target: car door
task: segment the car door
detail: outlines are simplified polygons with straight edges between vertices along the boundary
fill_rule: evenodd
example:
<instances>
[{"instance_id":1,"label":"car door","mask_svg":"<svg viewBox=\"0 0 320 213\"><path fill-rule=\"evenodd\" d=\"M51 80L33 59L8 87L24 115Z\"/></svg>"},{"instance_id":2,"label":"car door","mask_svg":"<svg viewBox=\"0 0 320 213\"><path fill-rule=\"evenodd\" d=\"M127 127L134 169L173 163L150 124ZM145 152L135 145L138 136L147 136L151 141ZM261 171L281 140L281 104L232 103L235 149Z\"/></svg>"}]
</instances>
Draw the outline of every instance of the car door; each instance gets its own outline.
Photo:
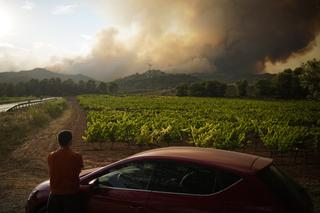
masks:
<instances>
[{"instance_id":1,"label":"car door","mask_svg":"<svg viewBox=\"0 0 320 213\"><path fill-rule=\"evenodd\" d=\"M133 213L137 212L138 213L147 212L145 208L146 201L149 193L148 188L154 170L154 166L151 162L143 161L137 161L123 164L109 170L104 174L97 178L96 182L96 186L90 194L88 199L87 208L87 212L92 212L97 213L101 212L116 213L126 213L128 212Z\"/></svg>"},{"instance_id":2,"label":"car door","mask_svg":"<svg viewBox=\"0 0 320 213\"><path fill-rule=\"evenodd\" d=\"M159 164L150 187L151 190L147 205L148 211L150 213L182 213L180 212L189 213L196 213L223 212L221 204L223 200L224 196L217 192L218 188L217 179L219 172L209 167L196 164L174 161L162 161L164 162L159 162ZM239 180L238 176L234 181Z\"/></svg>"}]
</instances>

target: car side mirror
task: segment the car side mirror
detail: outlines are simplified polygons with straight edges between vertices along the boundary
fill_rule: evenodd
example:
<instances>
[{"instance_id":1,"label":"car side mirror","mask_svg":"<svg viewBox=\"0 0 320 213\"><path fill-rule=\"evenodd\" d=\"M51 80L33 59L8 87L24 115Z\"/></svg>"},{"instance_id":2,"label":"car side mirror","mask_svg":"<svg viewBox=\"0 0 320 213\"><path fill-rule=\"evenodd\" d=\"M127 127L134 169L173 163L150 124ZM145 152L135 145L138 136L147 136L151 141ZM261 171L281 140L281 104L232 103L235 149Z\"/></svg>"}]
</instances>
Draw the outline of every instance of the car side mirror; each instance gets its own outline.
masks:
<instances>
[{"instance_id":1,"label":"car side mirror","mask_svg":"<svg viewBox=\"0 0 320 213\"><path fill-rule=\"evenodd\" d=\"M98 189L99 187L99 179L97 178L92 180L89 182L89 184L91 189L94 190Z\"/></svg>"}]
</instances>

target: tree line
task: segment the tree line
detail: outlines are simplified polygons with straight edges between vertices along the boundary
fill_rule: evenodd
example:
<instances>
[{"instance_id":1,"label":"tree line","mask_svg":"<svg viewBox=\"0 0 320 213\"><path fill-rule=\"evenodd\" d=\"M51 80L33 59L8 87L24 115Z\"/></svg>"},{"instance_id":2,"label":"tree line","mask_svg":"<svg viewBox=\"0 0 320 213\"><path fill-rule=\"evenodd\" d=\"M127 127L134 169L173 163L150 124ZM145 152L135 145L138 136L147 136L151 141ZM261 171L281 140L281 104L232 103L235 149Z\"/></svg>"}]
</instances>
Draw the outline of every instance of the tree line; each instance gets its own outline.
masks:
<instances>
[{"instance_id":1,"label":"tree line","mask_svg":"<svg viewBox=\"0 0 320 213\"><path fill-rule=\"evenodd\" d=\"M92 80L75 82L70 79L63 81L59 78L52 78L50 79L44 79L42 80L32 79L26 82L20 82L15 84L13 83L0 83L0 96L39 96L37 97L44 96L66 96L82 94L89 93L104 93L102 94L108 93L112 94L118 91L118 85L113 82L109 83L101 82L97 82Z\"/></svg>"},{"instance_id":2,"label":"tree line","mask_svg":"<svg viewBox=\"0 0 320 213\"><path fill-rule=\"evenodd\" d=\"M179 96L213 97L231 97L235 96L240 97L252 96L250 97L272 98L295 99L301 99L305 98L320 99L320 60L313 59L302 64L301 66L294 69L287 69L275 75L271 78L258 80L251 85L250 86L247 80L241 80L232 84L227 84L216 81L209 81L197 82L190 84L183 84L176 87L176 95Z\"/></svg>"}]
</instances>

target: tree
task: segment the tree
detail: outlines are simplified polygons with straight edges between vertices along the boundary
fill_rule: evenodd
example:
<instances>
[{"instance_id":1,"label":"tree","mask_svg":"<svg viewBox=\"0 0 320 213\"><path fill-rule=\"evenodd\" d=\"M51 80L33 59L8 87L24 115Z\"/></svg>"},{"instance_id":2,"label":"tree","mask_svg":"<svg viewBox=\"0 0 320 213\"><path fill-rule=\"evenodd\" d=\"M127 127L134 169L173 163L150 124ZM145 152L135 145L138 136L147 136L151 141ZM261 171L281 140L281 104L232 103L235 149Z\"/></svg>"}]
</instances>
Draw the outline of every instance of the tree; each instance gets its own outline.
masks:
<instances>
[{"instance_id":1,"label":"tree","mask_svg":"<svg viewBox=\"0 0 320 213\"><path fill-rule=\"evenodd\" d=\"M189 88L187 84L183 84L176 87L176 95L179 96L187 96L188 94L188 90Z\"/></svg>"},{"instance_id":2,"label":"tree","mask_svg":"<svg viewBox=\"0 0 320 213\"><path fill-rule=\"evenodd\" d=\"M72 95L76 94L76 86L72 79L68 79L62 82L62 87L64 90L64 95Z\"/></svg>"},{"instance_id":3,"label":"tree","mask_svg":"<svg viewBox=\"0 0 320 213\"><path fill-rule=\"evenodd\" d=\"M18 96L25 96L26 92L26 88L25 83L21 82L20 82L16 84L15 87L15 95ZM1 97L1 93L0 95Z\"/></svg>"},{"instance_id":4,"label":"tree","mask_svg":"<svg viewBox=\"0 0 320 213\"><path fill-rule=\"evenodd\" d=\"M31 79L31 80L27 82L26 86L27 94L25 95L41 96L41 92L42 94L40 87L40 83L38 79Z\"/></svg>"},{"instance_id":5,"label":"tree","mask_svg":"<svg viewBox=\"0 0 320 213\"><path fill-rule=\"evenodd\" d=\"M313 59L313 60L308 61L301 66L301 67L303 70L302 74L300 75L301 83L302 87L306 89L308 91L309 97L317 99L320 99L320 60Z\"/></svg>"},{"instance_id":6,"label":"tree","mask_svg":"<svg viewBox=\"0 0 320 213\"><path fill-rule=\"evenodd\" d=\"M199 82L195 83L192 83L189 88L189 92L190 96L202 97L206 96L206 92L205 83L203 82L199 83Z\"/></svg>"},{"instance_id":7,"label":"tree","mask_svg":"<svg viewBox=\"0 0 320 213\"><path fill-rule=\"evenodd\" d=\"M0 83L0 96L6 96L6 85L4 83Z\"/></svg>"},{"instance_id":8,"label":"tree","mask_svg":"<svg viewBox=\"0 0 320 213\"><path fill-rule=\"evenodd\" d=\"M225 93L227 86L226 84L218 82L219 81L206 81L205 84L206 96L211 97L222 97L226 94Z\"/></svg>"},{"instance_id":9,"label":"tree","mask_svg":"<svg viewBox=\"0 0 320 213\"><path fill-rule=\"evenodd\" d=\"M300 84L299 74L298 76L294 71L290 69L287 69L275 76L274 80L274 84L276 91L276 92L279 97L288 99L291 98L300 98L305 97L306 92L305 91Z\"/></svg>"},{"instance_id":10,"label":"tree","mask_svg":"<svg viewBox=\"0 0 320 213\"><path fill-rule=\"evenodd\" d=\"M86 83L82 80L80 80L77 85L77 93L80 94L85 92L86 90Z\"/></svg>"},{"instance_id":11,"label":"tree","mask_svg":"<svg viewBox=\"0 0 320 213\"><path fill-rule=\"evenodd\" d=\"M6 85L6 96L10 96L8 97L12 96L15 96L15 88L13 84L10 83Z\"/></svg>"},{"instance_id":12,"label":"tree","mask_svg":"<svg viewBox=\"0 0 320 213\"><path fill-rule=\"evenodd\" d=\"M258 80L254 85L254 92L256 97L270 97L274 95L274 89L271 81L266 79L261 79L263 80Z\"/></svg>"},{"instance_id":13,"label":"tree","mask_svg":"<svg viewBox=\"0 0 320 213\"><path fill-rule=\"evenodd\" d=\"M110 84L109 82L109 88L108 89L110 93L117 93L119 89L117 84L115 82L111 82Z\"/></svg>"},{"instance_id":14,"label":"tree","mask_svg":"<svg viewBox=\"0 0 320 213\"><path fill-rule=\"evenodd\" d=\"M92 80L88 80L90 81L87 81L86 86L86 92L91 93L95 93L96 91L96 82Z\"/></svg>"},{"instance_id":15,"label":"tree","mask_svg":"<svg viewBox=\"0 0 320 213\"><path fill-rule=\"evenodd\" d=\"M108 86L105 82L101 82L98 86L98 92L104 94L104 93L108 93Z\"/></svg>"},{"instance_id":16,"label":"tree","mask_svg":"<svg viewBox=\"0 0 320 213\"><path fill-rule=\"evenodd\" d=\"M237 82L236 83L238 94L238 95L242 97L247 96L248 83L247 80L241 80Z\"/></svg>"},{"instance_id":17,"label":"tree","mask_svg":"<svg viewBox=\"0 0 320 213\"><path fill-rule=\"evenodd\" d=\"M95 92L106 93L109 89L109 85L103 82L100 83L98 87L96 87L96 82L92 80L87 81L89 82L80 81L77 83L72 80L73 79L68 79L62 82L60 78L52 78L50 79L43 79L40 81L37 79L32 79L27 82L20 82L16 84L6 83L0 83L0 96L39 96L37 97L44 96L60 96L75 95L83 93L97 93ZM111 90L115 92L119 89L116 84L112 84Z\"/></svg>"},{"instance_id":18,"label":"tree","mask_svg":"<svg viewBox=\"0 0 320 213\"><path fill-rule=\"evenodd\" d=\"M46 95L55 96L61 96L64 90L64 88L62 88L62 83L60 78L51 78L50 80L49 78L48 85L48 89L49 87L48 94Z\"/></svg>"}]
</instances>

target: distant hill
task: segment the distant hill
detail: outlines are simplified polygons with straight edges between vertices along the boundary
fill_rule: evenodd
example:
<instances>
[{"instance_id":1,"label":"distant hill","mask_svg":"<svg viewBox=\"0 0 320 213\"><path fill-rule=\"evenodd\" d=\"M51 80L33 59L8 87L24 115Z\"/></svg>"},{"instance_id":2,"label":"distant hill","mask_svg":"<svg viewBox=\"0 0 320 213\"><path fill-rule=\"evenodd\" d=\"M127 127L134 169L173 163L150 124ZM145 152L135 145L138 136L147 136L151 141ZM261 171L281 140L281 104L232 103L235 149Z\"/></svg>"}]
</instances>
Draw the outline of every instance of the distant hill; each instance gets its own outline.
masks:
<instances>
[{"instance_id":1,"label":"distant hill","mask_svg":"<svg viewBox=\"0 0 320 213\"><path fill-rule=\"evenodd\" d=\"M119 89L124 91L139 92L159 90L169 89L174 88L179 85L185 83L191 83L199 81L203 81L214 80L226 83L233 83L240 80L246 80L250 83L253 83L258 80L263 79L271 79L274 75L266 73L262 74L250 74L238 76L220 72L204 73L180 74L176 74L168 73L158 70L149 70L144 73L140 74L139 73L128 76L114 81L119 87Z\"/></svg>"},{"instance_id":2,"label":"distant hill","mask_svg":"<svg viewBox=\"0 0 320 213\"><path fill-rule=\"evenodd\" d=\"M200 80L197 77L191 76L187 74L171 74L163 72L159 70L149 70L144 73L140 74L134 74L114 81L119 87L120 90L129 91L142 91L159 90L173 88L181 84L186 83L190 83L195 82Z\"/></svg>"},{"instance_id":3,"label":"distant hill","mask_svg":"<svg viewBox=\"0 0 320 213\"><path fill-rule=\"evenodd\" d=\"M81 74L71 75L58 73L50 71L46 69L38 68L36 68L36 69L24 71L14 72L6 72L0 73L0 83L13 83L24 82L28 81L32 79L38 79L38 80L54 78L59 78L63 81L68 79L72 79L75 83L81 80L85 81L92 80L94 80L91 78Z\"/></svg>"},{"instance_id":4,"label":"distant hill","mask_svg":"<svg viewBox=\"0 0 320 213\"><path fill-rule=\"evenodd\" d=\"M207 73L197 73L189 74L192 76L200 79L201 80L215 80L226 83L233 83L240 80L246 80L250 83L253 83L258 80L263 79L270 79L275 75L267 73L259 74L245 74L239 75L221 72L209 72Z\"/></svg>"}]
</instances>

